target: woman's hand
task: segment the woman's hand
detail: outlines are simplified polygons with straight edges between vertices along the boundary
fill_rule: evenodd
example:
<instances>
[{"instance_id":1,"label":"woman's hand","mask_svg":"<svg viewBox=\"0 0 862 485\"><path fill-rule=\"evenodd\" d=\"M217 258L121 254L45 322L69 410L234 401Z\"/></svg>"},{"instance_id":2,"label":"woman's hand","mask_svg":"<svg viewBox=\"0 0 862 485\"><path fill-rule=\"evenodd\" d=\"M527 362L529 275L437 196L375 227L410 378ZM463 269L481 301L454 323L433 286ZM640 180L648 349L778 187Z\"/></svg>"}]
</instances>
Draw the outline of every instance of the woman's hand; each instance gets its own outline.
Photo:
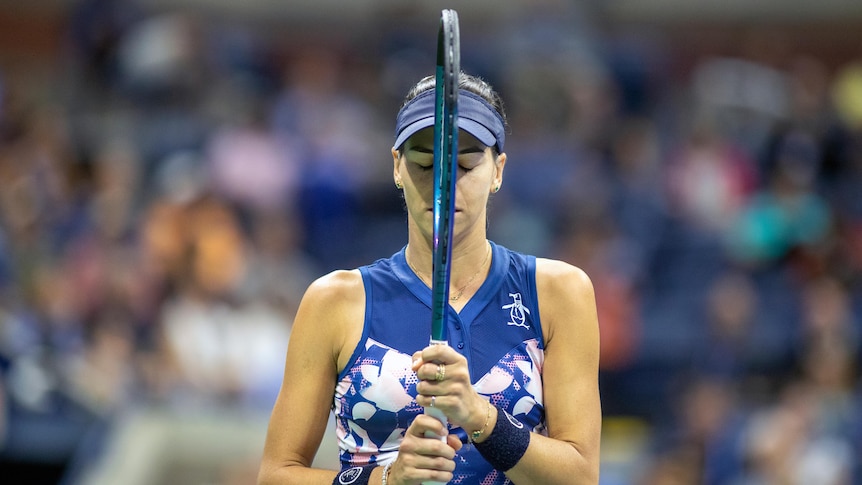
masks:
<instances>
[{"instance_id":1,"label":"woman's hand","mask_svg":"<svg viewBox=\"0 0 862 485\"><path fill-rule=\"evenodd\" d=\"M416 485L426 482L434 482L447 483L452 480L455 467L454 457L456 452L461 448L462 444L456 435L450 435L447 428L439 421L431 416L420 414L408 428L400 445L397 459L391 466L387 483L391 485ZM445 442L439 438L446 436Z\"/></svg>"},{"instance_id":2,"label":"woman's hand","mask_svg":"<svg viewBox=\"0 0 862 485\"><path fill-rule=\"evenodd\" d=\"M413 355L413 368L419 379L417 386L417 403L425 407L433 407L444 413L451 425L462 428L468 433L482 428L487 421L488 409L488 401L478 394L472 386L466 358L447 345L431 345Z\"/></svg>"}]
</instances>

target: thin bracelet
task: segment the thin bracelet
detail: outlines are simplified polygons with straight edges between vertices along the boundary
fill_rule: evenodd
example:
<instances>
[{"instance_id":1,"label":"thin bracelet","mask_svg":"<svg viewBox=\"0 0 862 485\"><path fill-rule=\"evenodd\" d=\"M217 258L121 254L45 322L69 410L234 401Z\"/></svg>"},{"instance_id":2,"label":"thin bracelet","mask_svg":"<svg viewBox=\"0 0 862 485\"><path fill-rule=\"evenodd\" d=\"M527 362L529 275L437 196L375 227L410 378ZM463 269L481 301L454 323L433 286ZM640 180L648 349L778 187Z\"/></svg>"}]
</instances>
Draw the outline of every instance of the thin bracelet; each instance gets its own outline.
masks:
<instances>
[{"instance_id":1,"label":"thin bracelet","mask_svg":"<svg viewBox=\"0 0 862 485\"><path fill-rule=\"evenodd\" d=\"M392 463L390 462L384 466L382 473L382 480L381 485L387 485L387 482L388 476Z\"/></svg>"},{"instance_id":2,"label":"thin bracelet","mask_svg":"<svg viewBox=\"0 0 862 485\"><path fill-rule=\"evenodd\" d=\"M486 430L490 420L491 410L492 405L491 405L490 401L487 401L487 410L486 419L484 424L480 430L471 432L468 437L469 442L473 443L483 435Z\"/></svg>"}]
</instances>

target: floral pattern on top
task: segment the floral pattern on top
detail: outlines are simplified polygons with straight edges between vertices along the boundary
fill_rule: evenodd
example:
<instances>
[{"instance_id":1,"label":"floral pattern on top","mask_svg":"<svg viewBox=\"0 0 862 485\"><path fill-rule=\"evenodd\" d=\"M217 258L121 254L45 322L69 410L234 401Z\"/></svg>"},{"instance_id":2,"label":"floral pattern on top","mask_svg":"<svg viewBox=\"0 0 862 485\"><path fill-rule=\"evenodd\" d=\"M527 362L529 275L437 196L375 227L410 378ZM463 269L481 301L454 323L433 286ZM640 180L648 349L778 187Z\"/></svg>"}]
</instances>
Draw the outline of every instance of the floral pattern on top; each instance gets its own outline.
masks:
<instances>
[{"instance_id":1,"label":"floral pattern on top","mask_svg":"<svg viewBox=\"0 0 862 485\"><path fill-rule=\"evenodd\" d=\"M395 460L404 433L412 421L424 409L415 402L417 377L412 370L412 356L389 347L370 338L365 341L365 348L350 366L343 379L337 384L334 399L336 430L342 469L373 464L384 464ZM544 353L536 339L524 342L508 352L483 376L473 385L478 393L489 399L491 403L507 411L535 432L546 433L542 386L542 369ZM472 445L465 445L456 456L456 467L452 483L498 485L510 483L503 473L493 469ZM466 433L459 428L450 430L464 438Z\"/></svg>"}]
</instances>

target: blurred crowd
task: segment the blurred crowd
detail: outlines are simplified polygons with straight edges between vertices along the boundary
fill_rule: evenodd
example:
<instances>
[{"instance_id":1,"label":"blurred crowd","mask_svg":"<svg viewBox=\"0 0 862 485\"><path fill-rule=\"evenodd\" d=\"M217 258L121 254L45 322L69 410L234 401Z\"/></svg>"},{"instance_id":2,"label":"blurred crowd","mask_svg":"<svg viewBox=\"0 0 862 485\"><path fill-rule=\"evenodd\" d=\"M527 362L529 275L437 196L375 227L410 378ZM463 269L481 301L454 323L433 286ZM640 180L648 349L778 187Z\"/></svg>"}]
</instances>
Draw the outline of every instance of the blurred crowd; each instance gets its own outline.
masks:
<instances>
[{"instance_id":1,"label":"blurred crowd","mask_svg":"<svg viewBox=\"0 0 862 485\"><path fill-rule=\"evenodd\" d=\"M268 413L277 392L293 313L307 283L331 269L354 267L394 253L406 242L406 218L391 176L392 127L403 93L433 66L436 21L402 7L358 35L271 30L184 12L149 11L132 2L83 0L69 9L51 66L0 64L0 470L25 470L58 481L98 456L111 429L131 409L149 407L186 410L233 407ZM862 54L832 66L769 35L744 35L735 54L701 57L682 70L672 47L656 37L603 32L595 13L567 2L542 1L502 25L462 19L462 68L495 84L507 102L510 130L505 184L491 202L489 232L494 240L516 250L562 259L585 269L595 284L602 338L600 382L607 434L603 484L862 484L862 80Z\"/></svg>"}]
</instances>

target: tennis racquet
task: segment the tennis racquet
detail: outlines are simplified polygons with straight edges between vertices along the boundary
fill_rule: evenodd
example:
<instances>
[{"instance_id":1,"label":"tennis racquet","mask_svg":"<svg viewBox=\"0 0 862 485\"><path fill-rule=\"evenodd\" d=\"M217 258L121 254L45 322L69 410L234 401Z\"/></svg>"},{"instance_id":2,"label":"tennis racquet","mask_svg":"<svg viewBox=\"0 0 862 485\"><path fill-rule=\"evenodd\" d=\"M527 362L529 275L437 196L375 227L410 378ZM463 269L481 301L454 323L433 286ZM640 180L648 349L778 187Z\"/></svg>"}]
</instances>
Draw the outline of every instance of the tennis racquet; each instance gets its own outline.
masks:
<instances>
[{"instance_id":1,"label":"tennis racquet","mask_svg":"<svg viewBox=\"0 0 862 485\"><path fill-rule=\"evenodd\" d=\"M433 246L432 277L432 299L431 344L448 345L447 329L450 274L451 270L451 254L458 144L458 87L460 68L460 37L457 11L449 9L442 11L438 35L435 86L434 163ZM425 412L447 425L447 417L436 408L426 407ZM439 482L423 482L428 485Z\"/></svg>"},{"instance_id":2,"label":"tennis racquet","mask_svg":"<svg viewBox=\"0 0 862 485\"><path fill-rule=\"evenodd\" d=\"M460 67L460 45L457 13L453 10L443 10L438 35L435 100L434 149L434 177L435 181L433 214L432 311L431 344L447 344L447 319L451 265L451 253L457 161L458 131L458 82Z\"/></svg>"}]
</instances>

